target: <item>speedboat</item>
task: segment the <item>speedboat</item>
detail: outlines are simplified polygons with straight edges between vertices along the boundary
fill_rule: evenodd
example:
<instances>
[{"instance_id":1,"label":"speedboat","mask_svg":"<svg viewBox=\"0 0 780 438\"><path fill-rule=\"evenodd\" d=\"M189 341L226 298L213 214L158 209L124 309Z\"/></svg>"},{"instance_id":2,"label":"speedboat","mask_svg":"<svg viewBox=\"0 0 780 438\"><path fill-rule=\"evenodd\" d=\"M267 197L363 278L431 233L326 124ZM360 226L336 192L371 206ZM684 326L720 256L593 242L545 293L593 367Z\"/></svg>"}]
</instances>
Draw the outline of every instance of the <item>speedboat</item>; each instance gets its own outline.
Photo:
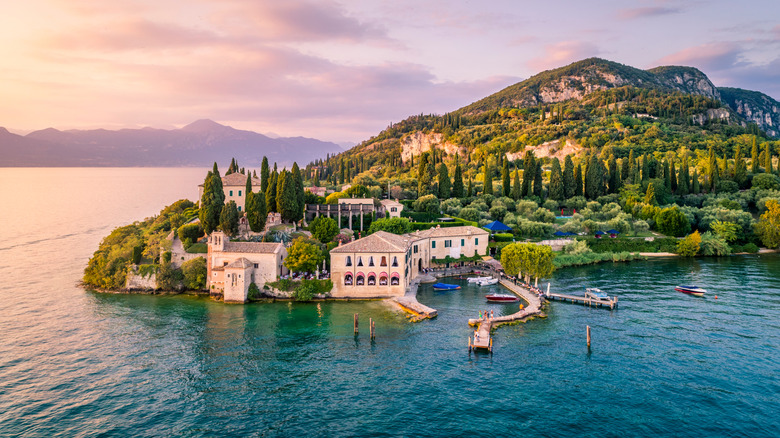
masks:
<instances>
[{"instance_id":1,"label":"speedboat","mask_svg":"<svg viewBox=\"0 0 780 438\"><path fill-rule=\"evenodd\" d=\"M461 289L460 285L449 284L443 283L436 283L432 285L432 286L434 290L444 291Z\"/></svg>"},{"instance_id":2,"label":"speedboat","mask_svg":"<svg viewBox=\"0 0 780 438\"><path fill-rule=\"evenodd\" d=\"M704 289L694 285L695 286L679 286L675 287L675 290L684 293L696 296L703 296L707 291Z\"/></svg>"},{"instance_id":3,"label":"speedboat","mask_svg":"<svg viewBox=\"0 0 780 438\"><path fill-rule=\"evenodd\" d=\"M514 295L504 294L490 294L485 296L486 300L490 302L514 302L519 301L519 297Z\"/></svg>"},{"instance_id":4,"label":"speedboat","mask_svg":"<svg viewBox=\"0 0 780 438\"><path fill-rule=\"evenodd\" d=\"M477 283L480 286L494 285L498 283L499 281L499 279L495 278L487 278L489 279L485 279Z\"/></svg>"},{"instance_id":5,"label":"speedboat","mask_svg":"<svg viewBox=\"0 0 780 438\"><path fill-rule=\"evenodd\" d=\"M610 297L606 293L601 290L597 288L586 288L585 295L588 298L600 300L608 300L609 298Z\"/></svg>"},{"instance_id":6,"label":"speedboat","mask_svg":"<svg viewBox=\"0 0 780 438\"><path fill-rule=\"evenodd\" d=\"M482 281L491 279L493 277L487 276L485 277L470 277L466 280L470 283L478 283Z\"/></svg>"}]
</instances>

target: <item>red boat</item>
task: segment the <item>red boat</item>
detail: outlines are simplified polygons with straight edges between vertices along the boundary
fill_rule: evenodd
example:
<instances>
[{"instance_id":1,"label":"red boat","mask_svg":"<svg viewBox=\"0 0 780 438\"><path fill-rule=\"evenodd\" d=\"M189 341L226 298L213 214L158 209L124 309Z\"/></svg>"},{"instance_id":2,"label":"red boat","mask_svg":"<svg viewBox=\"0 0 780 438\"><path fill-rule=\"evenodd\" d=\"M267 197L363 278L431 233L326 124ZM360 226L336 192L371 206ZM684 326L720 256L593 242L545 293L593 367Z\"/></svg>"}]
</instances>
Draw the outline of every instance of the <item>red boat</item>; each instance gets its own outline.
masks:
<instances>
[{"instance_id":1,"label":"red boat","mask_svg":"<svg viewBox=\"0 0 780 438\"><path fill-rule=\"evenodd\" d=\"M696 296L702 296L706 293L706 289L700 288L696 286L676 286L675 290L680 292Z\"/></svg>"},{"instance_id":2,"label":"red boat","mask_svg":"<svg viewBox=\"0 0 780 438\"><path fill-rule=\"evenodd\" d=\"M514 295L504 294L490 294L485 296L486 300L490 302L514 302L519 301L519 297Z\"/></svg>"}]
</instances>

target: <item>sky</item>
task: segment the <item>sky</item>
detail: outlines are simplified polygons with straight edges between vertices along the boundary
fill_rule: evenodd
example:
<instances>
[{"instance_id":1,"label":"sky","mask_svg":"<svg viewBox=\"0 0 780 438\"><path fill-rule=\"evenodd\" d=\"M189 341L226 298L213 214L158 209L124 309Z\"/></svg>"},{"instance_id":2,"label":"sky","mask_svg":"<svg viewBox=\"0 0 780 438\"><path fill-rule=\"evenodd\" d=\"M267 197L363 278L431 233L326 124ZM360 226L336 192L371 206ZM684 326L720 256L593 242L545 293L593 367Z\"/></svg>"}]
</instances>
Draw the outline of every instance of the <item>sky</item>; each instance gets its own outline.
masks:
<instances>
[{"instance_id":1,"label":"sky","mask_svg":"<svg viewBox=\"0 0 780 438\"><path fill-rule=\"evenodd\" d=\"M596 56L640 68L681 64L699 68L717 85L759 90L780 101L780 1L774 0L666 0L562 0L551 2L516 0L391 0L314 0L27 0L6 3L0 16L0 125L18 134L49 127L60 129L179 128L204 117L240 129L286 136L303 136L338 142L360 142L412 114L445 113L459 108L537 73L589 57Z\"/></svg>"}]
</instances>

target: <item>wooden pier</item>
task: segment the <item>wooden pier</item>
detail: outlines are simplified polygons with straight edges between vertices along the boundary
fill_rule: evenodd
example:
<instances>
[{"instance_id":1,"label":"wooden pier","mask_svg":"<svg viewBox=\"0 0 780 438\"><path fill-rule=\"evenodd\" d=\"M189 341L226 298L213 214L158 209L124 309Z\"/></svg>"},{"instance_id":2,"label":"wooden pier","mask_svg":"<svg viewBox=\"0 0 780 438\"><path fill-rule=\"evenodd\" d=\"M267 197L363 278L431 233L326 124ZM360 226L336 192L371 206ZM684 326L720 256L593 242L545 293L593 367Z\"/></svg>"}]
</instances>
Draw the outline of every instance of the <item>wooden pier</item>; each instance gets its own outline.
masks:
<instances>
[{"instance_id":1,"label":"wooden pier","mask_svg":"<svg viewBox=\"0 0 780 438\"><path fill-rule=\"evenodd\" d=\"M479 325L476 331L476 335L472 338L470 335L469 340L469 351L479 349L486 349L492 353L492 340L491 333L492 321L487 318L483 318L479 323Z\"/></svg>"},{"instance_id":2,"label":"wooden pier","mask_svg":"<svg viewBox=\"0 0 780 438\"><path fill-rule=\"evenodd\" d=\"M397 297L393 299L395 302L405 310L415 315L421 319L437 317L437 310L424 305L418 302L414 296L405 296L403 297Z\"/></svg>"},{"instance_id":3,"label":"wooden pier","mask_svg":"<svg viewBox=\"0 0 780 438\"><path fill-rule=\"evenodd\" d=\"M600 306L608 307L612 310L618 306L618 297L614 297L606 299L589 298L589 297L573 295L552 293L548 290L545 294L545 298L551 301L557 300L562 302L581 303L586 306L593 307L591 306L602 307Z\"/></svg>"}]
</instances>

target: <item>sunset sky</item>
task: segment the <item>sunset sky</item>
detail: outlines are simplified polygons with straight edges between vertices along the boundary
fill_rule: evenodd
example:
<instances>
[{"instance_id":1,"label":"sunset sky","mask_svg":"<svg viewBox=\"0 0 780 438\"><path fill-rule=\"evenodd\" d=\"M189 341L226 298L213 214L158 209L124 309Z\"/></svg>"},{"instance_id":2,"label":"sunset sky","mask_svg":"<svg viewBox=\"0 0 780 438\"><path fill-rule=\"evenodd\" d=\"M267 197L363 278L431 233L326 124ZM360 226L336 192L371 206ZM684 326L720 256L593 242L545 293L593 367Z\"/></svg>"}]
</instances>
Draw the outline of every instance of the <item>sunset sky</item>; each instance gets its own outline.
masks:
<instances>
[{"instance_id":1,"label":"sunset sky","mask_svg":"<svg viewBox=\"0 0 780 438\"><path fill-rule=\"evenodd\" d=\"M208 118L234 127L287 136L303 135L331 141L361 141L411 114L452 111L535 73L595 55L643 69L661 65L690 65L703 70L717 86L731 86L757 90L780 100L780 1L611 1L605 0L541 2L510 0L483 1L359 0L329 1L266 0L27 0L5 3L0 18L0 125L18 134L45 128L181 127L197 119Z\"/></svg>"}]
</instances>

